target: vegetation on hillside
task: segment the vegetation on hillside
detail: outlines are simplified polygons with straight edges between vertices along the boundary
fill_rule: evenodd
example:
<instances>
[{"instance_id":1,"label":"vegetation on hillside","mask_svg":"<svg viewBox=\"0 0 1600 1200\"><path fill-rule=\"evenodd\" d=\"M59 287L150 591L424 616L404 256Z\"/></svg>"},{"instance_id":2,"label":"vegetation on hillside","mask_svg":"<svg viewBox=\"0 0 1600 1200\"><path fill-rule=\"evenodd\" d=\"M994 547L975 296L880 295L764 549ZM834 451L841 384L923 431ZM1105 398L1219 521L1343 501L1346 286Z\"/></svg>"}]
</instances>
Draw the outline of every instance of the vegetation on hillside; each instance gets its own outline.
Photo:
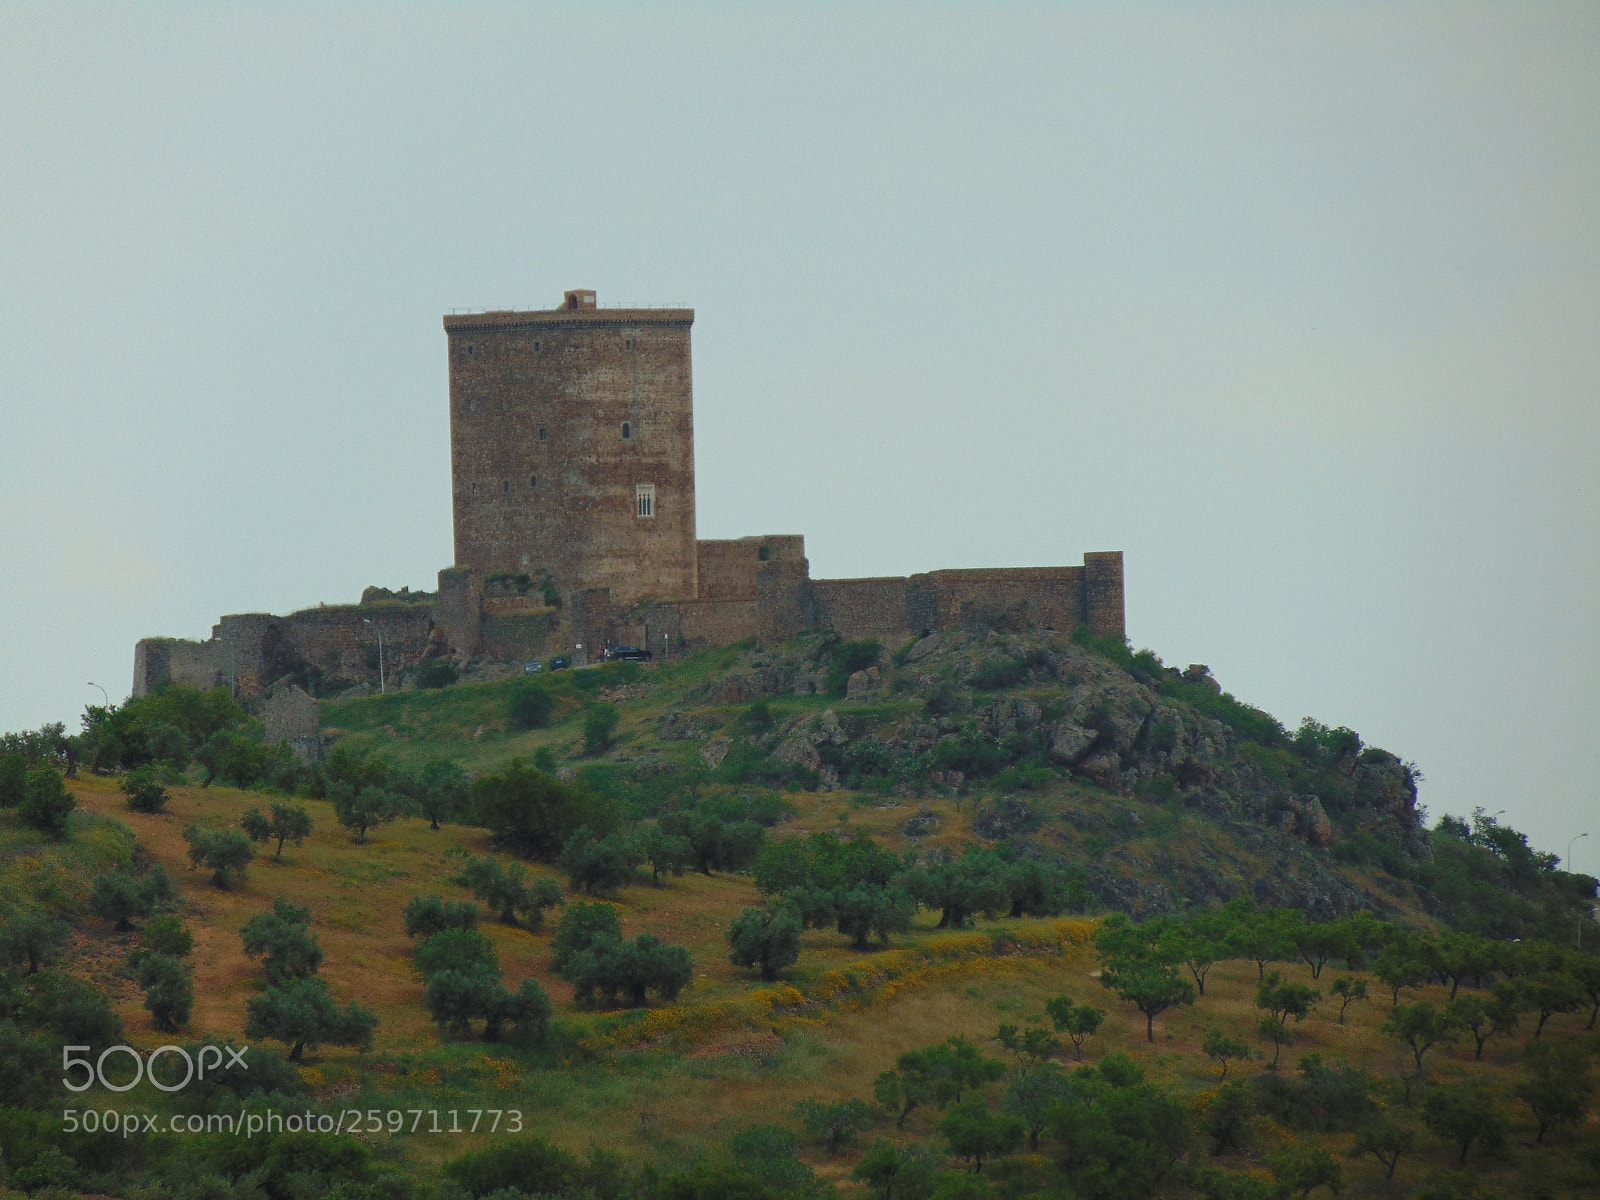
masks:
<instances>
[{"instance_id":1,"label":"vegetation on hillside","mask_svg":"<svg viewBox=\"0 0 1600 1200\"><path fill-rule=\"evenodd\" d=\"M259 725L229 695L178 688L88 714L79 736L55 727L0 741L0 1188L149 1197L596 1197L602 1200L878 1196L885 1200L1172 1197L1600 1195L1600 1133L1594 1117L1600 937L1587 916L1596 888L1484 813L1420 824L1414 765L1309 718L1292 730L1223 692L1202 668L1181 672L1121 645L976 631L899 647L807 637L770 654L739 647L688 659L417 690L324 706L335 749L315 767L263 742ZM198 1062L250 1040L250 1072L218 1070L173 1092L63 1088L59 1047L180 1044ZM314 1128L266 1128L268 1111L312 1113ZM137 1110L160 1121L124 1137L121 1113ZM264 1122L252 1137L230 1136L223 1118ZM168 1131L175 1114L199 1114L204 1132Z\"/></svg>"}]
</instances>

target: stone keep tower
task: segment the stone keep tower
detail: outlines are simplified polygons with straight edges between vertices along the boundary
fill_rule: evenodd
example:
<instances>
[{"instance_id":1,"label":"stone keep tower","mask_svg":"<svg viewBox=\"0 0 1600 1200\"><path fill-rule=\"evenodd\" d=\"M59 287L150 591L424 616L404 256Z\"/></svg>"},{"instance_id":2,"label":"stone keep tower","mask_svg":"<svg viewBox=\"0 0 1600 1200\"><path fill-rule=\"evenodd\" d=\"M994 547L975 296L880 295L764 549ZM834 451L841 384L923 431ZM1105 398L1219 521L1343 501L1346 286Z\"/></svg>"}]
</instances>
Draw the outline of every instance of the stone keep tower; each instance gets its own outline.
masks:
<instances>
[{"instance_id":1,"label":"stone keep tower","mask_svg":"<svg viewBox=\"0 0 1600 1200\"><path fill-rule=\"evenodd\" d=\"M507 311L443 317L449 353L455 565L481 575L548 572L565 599L592 588L610 588L612 604L626 605L645 597L689 600L697 595L697 573L690 339L693 309L598 309L595 291L567 291L561 308L547 311Z\"/></svg>"}]
</instances>

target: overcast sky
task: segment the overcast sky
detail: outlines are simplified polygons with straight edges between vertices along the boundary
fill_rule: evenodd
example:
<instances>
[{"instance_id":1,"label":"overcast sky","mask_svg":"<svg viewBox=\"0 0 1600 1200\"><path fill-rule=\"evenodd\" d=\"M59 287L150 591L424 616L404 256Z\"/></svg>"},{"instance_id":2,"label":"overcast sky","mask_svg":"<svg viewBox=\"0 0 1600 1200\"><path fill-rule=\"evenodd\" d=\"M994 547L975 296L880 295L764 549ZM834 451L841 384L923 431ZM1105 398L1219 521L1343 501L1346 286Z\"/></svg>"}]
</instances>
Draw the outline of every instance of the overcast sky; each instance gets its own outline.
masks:
<instances>
[{"instance_id":1,"label":"overcast sky","mask_svg":"<svg viewBox=\"0 0 1600 1200\"><path fill-rule=\"evenodd\" d=\"M1433 816L1484 805L1559 854L1577 832L1576 866L1600 871L1600 5L1499 4L805 5L0 6L0 730L76 719L100 682L121 700L141 635L206 636L218 615L356 600L365 585L430 587L451 558L446 356L440 317L454 307L553 307L564 288L595 287L605 303L693 306L699 535L803 532L816 577L1078 562L1084 550L1125 551L1129 637L1179 666L1204 661L1228 689L1293 725L1310 713L1420 764Z\"/></svg>"}]
</instances>

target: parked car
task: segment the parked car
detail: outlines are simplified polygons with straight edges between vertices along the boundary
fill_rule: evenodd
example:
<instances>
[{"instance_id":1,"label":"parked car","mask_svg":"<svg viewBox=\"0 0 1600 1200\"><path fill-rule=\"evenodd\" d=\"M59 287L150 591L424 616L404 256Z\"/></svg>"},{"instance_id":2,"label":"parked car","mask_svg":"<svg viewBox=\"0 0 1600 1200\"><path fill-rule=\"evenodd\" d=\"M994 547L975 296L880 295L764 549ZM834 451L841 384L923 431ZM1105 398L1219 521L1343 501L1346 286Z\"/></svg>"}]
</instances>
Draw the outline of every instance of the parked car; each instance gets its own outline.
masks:
<instances>
[{"instance_id":1,"label":"parked car","mask_svg":"<svg viewBox=\"0 0 1600 1200\"><path fill-rule=\"evenodd\" d=\"M636 661L651 661L652 653L648 650L633 646L623 645L609 648L604 651L604 660L609 661L619 661L623 660Z\"/></svg>"},{"instance_id":2,"label":"parked car","mask_svg":"<svg viewBox=\"0 0 1600 1200\"><path fill-rule=\"evenodd\" d=\"M524 664L523 670L525 674L533 674L540 673L543 669L542 663L538 660L532 660Z\"/></svg>"},{"instance_id":3,"label":"parked car","mask_svg":"<svg viewBox=\"0 0 1600 1200\"><path fill-rule=\"evenodd\" d=\"M570 660L567 656L559 655L552 658L549 663L549 670L553 671L565 669L571 666Z\"/></svg>"}]
</instances>

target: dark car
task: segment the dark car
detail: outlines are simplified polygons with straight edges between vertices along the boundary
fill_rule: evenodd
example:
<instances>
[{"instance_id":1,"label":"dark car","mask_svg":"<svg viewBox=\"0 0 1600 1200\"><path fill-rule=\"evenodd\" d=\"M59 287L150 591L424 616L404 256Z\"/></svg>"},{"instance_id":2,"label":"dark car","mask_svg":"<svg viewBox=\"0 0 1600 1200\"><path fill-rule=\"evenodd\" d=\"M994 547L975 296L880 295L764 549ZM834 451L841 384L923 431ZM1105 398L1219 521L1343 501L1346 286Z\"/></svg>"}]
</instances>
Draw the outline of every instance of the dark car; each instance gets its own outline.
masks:
<instances>
[{"instance_id":1,"label":"dark car","mask_svg":"<svg viewBox=\"0 0 1600 1200\"><path fill-rule=\"evenodd\" d=\"M604 655L605 661L651 661L652 653L648 650L633 646L622 645L605 649Z\"/></svg>"},{"instance_id":2,"label":"dark car","mask_svg":"<svg viewBox=\"0 0 1600 1200\"><path fill-rule=\"evenodd\" d=\"M565 669L571 666L570 659L566 656L554 656L549 663L549 670L554 671Z\"/></svg>"}]
</instances>

